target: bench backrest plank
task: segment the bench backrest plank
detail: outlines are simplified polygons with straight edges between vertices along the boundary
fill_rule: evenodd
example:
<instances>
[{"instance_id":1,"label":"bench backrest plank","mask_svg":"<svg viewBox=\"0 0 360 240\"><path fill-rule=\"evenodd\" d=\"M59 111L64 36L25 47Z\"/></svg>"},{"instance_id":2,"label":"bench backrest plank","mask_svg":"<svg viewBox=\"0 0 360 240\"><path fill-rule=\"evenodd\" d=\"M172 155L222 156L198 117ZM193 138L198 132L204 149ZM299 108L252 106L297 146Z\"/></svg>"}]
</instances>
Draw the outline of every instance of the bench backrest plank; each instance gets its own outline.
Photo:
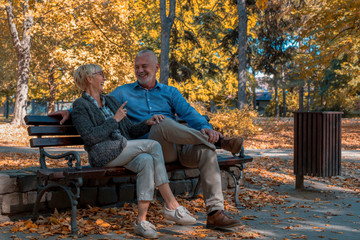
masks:
<instances>
[{"instance_id":1,"label":"bench backrest plank","mask_svg":"<svg viewBox=\"0 0 360 240\"><path fill-rule=\"evenodd\" d=\"M40 116L38 116L40 115L26 115L24 119L26 124L29 125L60 125L60 123L61 117ZM67 120L63 125L72 125L72 124L71 120Z\"/></svg>"},{"instance_id":2,"label":"bench backrest plank","mask_svg":"<svg viewBox=\"0 0 360 240\"><path fill-rule=\"evenodd\" d=\"M60 138L34 138L30 139L30 146L33 147L45 147L62 146L66 146L83 145L84 143L81 137L62 137Z\"/></svg>"},{"instance_id":3,"label":"bench backrest plank","mask_svg":"<svg viewBox=\"0 0 360 240\"><path fill-rule=\"evenodd\" d=\"M67 121L64 125L60 125L60 119L55 117L43 116L35 116L27 115L25 118L25 122L28 126L29 124L28 131L29 136L35 136L39 137L30 139L30 147L43 147L66 146L82 145L85 144L77 132L75 127L72 125L71 121Z\"/></svg>"},{"instance_id":4,"label":"bench backrest plank","mask_svg":"<svg viewBox=\"0 0 360 240\"><path fill-rule=\"evenodd\" d=\"M33 126L27 128L29 136L40 136L59 135L79 135L75 127L71 126Z\"/></svg>"}]
</instances>

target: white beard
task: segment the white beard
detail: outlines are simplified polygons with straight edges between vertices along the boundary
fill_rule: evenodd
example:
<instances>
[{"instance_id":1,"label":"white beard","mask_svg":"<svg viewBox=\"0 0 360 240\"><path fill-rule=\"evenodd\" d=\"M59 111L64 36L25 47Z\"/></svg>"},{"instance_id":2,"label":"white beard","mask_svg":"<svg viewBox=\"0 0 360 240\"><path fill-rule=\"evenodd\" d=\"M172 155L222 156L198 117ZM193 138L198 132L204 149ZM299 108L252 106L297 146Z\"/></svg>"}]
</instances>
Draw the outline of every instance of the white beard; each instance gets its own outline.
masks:
<instances>
[{"instance_id":1,"label":"white beard","mask_svg":"<svg viewBox=\"0 0 360 240\"><path fill-rule=\"evenodd\" d=\"M149 76L145 79L142 78L142 79L137 78L138 82L142 85L146 85L147 84L153 79L154 75L150 75L152 76Z\"/></svg>"}]
</instances>

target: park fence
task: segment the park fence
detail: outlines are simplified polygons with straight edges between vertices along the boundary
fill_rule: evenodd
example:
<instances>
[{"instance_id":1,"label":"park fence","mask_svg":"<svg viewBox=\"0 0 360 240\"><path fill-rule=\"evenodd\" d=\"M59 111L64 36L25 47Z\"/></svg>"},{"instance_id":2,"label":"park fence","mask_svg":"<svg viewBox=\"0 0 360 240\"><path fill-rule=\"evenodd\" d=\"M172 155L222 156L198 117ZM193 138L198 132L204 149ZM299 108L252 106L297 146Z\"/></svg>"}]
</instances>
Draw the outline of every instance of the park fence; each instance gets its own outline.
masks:
<instances>
[{"instance_id":1,"label":"park fence","mask_svg":"<svg viewBox=\"0 0 360 240\"><path fill-rule=\"evenodd\" d=\"M33 100L28 101L26 111L27 111L27 115L46 115L48 114L49 102L35 99L31 99ZM6 118L13 114L14 110L15 103L12 101L5 101L0 108L0 113ZM67 110L71 108L72 102L62 101L57 101L55 104L55 111L62 110Z\"/></svg>"}]
</instances>

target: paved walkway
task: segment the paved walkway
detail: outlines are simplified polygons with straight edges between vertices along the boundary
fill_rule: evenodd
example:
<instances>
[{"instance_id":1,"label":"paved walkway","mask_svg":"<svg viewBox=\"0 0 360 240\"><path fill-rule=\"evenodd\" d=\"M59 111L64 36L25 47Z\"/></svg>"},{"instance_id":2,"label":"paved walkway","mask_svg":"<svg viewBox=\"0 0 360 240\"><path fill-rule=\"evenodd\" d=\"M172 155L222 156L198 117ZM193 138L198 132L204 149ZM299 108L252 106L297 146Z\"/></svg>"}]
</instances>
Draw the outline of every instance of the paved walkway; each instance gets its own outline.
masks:
<instances>
[{"instance_id":1,"label":"paved walkway","mask_svg":"<svg viewBox=\"0 0 360 240\"><path fill-rule=\"evenodd\" d=\"M302 191L295 190L294 185L284 184L274 188L275 191L288 196L287 201L284 205L277 205L270 207L266 207L259 209L251 209L241 210L235 217L241 220L247 229L252 232L256 232L261 234L263 240L277 239L281 240L286 239L299 239L356 240L360 240L360 192L343 188L330 186L322 181L306 180L305 185L306 189ZM293 151L290 149L276 149L274 150L247 150L245 154L255 157L277 157L285 159L293 159ZM185 232L194 230L192 226L175 226L164 229L158 229L162 235L159 239L183 239L180 237L174 237L174 235L180 236ZM16 236L7 229L0 229L0 239L37 239L38 234L31 234L17 233ZM346 150L342 152L342 159L356 162L360 161L360 151L352 151ZM88 236L82 239L125 239L125 237L113 233L102 235L94 235ZM36 150L28 148L6 147L0 147L0 152L8 151L15 152L36 152ZM198 218L197 226L204 226L207 217L202 213L195 214ZM259 190L259 187L248 184L245 190ZM217 239L214 237L206 237L203 239ZM52 240L60 236L46 238ZM360 177L360 171L356 172Z\"/></svg>"},{"instance_id":2,"label":"paved walkway","mask_svg":"<svg viewBox=\"0 0 360 240\"><path fill-rule=\"evenodd\" d=\"M245 151L246 155L248 155L254 157L275 157L282 158L286 159L293 158L293 149L246 149ZM0 144L0 152L8 152L31 153L37 153L38 149L36 148L24 147L15 147L1 146ZM342 150L342 159L347 159L360 160L360 151L358 150ZM81 153L85 153L84 149L82 148L70 148L48 147L46 151L53 152L75 151L79 151Z\"/></svg>"}]
</instances>

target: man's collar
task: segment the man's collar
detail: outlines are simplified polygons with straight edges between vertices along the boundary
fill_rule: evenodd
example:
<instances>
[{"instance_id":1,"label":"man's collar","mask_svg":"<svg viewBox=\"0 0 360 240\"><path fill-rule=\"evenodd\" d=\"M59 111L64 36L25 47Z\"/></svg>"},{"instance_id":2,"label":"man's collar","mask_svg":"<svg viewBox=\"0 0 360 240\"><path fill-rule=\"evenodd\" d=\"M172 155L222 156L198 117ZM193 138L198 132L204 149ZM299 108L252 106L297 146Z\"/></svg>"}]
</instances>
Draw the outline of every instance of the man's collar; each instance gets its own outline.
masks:
<instances>
[{"instance_id":1,"label":"man's collar","mask_svg":"<svg viewBox=\"0 0 360 240\"><path fill-rule=\"evenodd\" d=\"M150 89L150 90L153 89L158 88L162 88L162 84L160 83L156 80L156 84L155 87ZM139 88L146 89L142 87L138 82L137 80L135 83L134 81L134 88Z\"/></svg>"}]
</instances>

